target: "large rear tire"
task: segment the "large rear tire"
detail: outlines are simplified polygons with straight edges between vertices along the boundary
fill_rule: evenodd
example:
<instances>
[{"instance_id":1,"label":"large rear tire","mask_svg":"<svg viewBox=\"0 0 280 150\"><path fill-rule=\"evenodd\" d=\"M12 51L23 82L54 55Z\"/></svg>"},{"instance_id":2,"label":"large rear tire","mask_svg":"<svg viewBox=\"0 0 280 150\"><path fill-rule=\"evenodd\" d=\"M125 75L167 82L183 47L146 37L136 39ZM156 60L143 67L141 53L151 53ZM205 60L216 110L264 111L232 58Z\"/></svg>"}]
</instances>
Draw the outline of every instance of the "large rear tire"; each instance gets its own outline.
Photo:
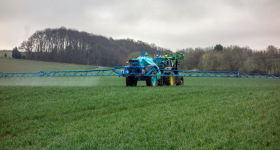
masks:
<instances>
[{"instance_id":1,"label":"large rear tire","mask_svg":"<svg viewBox=\"0 0 280 150\"><path fill-rule=\"evenodd\" d=\"M164 79L164 81L165 85L169 86L173 86L175 83L175 77L173 76L166 76ZM170 72L168 75L172 75Z\"/></svg>"},{"instance_id":2,"label":"large rear tire","mask_svg":"<svg viewBox=\"0 0 280 150\"><path fill-rule=\"evenodd\" d=\"M147 86L151 86L156 87L157 85L157 76L146 76L146 84ZM150 74L153 75L157 75L155 71L154 71Z\"/></svg>"},{"instance_id":3,"label":"large rear tire","mask_svg":"<svg viewBox=\"0 0 280 150\"><path fill-rule=\"evenodd\" d=\"M179 82L175 85L184 85L184 78L183 77L179 77Z\"/></svg>"}]
</instances>

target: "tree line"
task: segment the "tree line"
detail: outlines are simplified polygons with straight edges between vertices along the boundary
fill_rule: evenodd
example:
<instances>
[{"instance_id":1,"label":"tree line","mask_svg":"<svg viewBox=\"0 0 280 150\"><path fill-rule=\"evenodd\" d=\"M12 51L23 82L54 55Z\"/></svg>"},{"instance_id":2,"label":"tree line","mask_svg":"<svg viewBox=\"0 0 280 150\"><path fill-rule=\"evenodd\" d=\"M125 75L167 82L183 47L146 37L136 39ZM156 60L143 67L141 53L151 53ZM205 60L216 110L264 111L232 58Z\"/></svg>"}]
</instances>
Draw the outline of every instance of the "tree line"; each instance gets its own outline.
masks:
<instances>
[{"instance_id":1,"label":"tree line","mask_svg":"<svg viewBox=\"0 0 280 150\"><path fill-rule=\"evenodd\" d=\"M136 51L145 50L150 54L155 54L158 49L163 50L168 50L160 47L158 47L154 44L149 44L145 42L141 41L136 41L132 39L120 39L116 40L99 35L92 34L85 32L80 32L74 29L68 29L64 27L59 28L51 29L50 28L36 32L28 38L28 40L22 42L19 48L20 50L25 51L25 55L26 59L45 61L61 62L66 63L84 64L100 66L110 66L125 65L126 59L129 54Z\"/></svg>"},{"instance_id":2,"label":"tree line","mask_svg":"<svg viewBox=\"0 0 280 150\"><path fill-rule=\"evenodd\" d=\"M165 52L173 52L168 49L156 46L155 44L151 44L141 41L136 41L132 39L115 39L89 33L82 31L83 32L73 29L68 29L64 27L59 28L49 29L37 31L29 37L27 41L23 41L18 49L25 52L25 58L34 60L58 62L69 63L94 65L99 66L120 66L125 65L126 60L139 56L142 49L148 52L150 56L157 54L157 50L160 50L162 55ZM251 72L280 74L280 49L271 45L263 50L253 50L248 47L232 46L224 47L219 44L213 47L199 48L189 48L178 50L177 51L185 55L185 59L180 62L180 69L214 71L235 71L251 73ZM18 53L16 47L13 51L16 57L20 58L20 53Z\"/></svg>"},{"instance_id":3,"label":"tree line","mask_svg":"<svg viewBox=\"0 0 280 150\"><path fill-rule=\"evenodd\" d=\"M199 48L188 48L177 51L185 54L185 59L180 62L181 69L194 70L217 71L236 71L248 73L267 73L280 74L280 49L274 46L270 45L266 49L262 50L253 50L248 47L232 46L227 47L223 47L220 45L216 45L215 47Z\"/></svg>"},{"instance_id":4,"label":"tree line","mask_svg":"<svg viewBox=\"0 0 280 150\"><path fill-rule=\"evenodd\" d=\"M14 49L13 47L12 53L12 57L16 59L21 59L21 58L25 59L25 56L23 56L22 57L21 52L18 51L17 47L15 47ZM5 57L7 57L6 53L5 52Z\"/></svg>"}]
</instances>

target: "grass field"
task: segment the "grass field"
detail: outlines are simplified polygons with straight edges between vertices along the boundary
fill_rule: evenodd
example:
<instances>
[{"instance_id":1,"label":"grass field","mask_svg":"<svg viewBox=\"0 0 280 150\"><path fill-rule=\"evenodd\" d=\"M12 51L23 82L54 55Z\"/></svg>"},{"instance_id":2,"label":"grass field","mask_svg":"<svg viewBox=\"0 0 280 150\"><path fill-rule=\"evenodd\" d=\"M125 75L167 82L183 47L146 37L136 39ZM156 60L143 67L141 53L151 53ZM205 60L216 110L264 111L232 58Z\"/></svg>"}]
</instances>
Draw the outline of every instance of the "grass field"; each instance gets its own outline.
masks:
<instances>
[{"instance_id":1,"label":"grass field","mask_svg":"<svg viewBox=\"0 0 280 150\"><path fill-rule=\"evenodd\" d=\"M12 58L12 51L0 51L0 58L5 58L5 52L7 55L6 59L7 58ZM25 52L21 52L21 55L24 56L25 56Z\"/></svg>"},{"instance_id":2,"label":"grass field","mask_svg":"<svg viewBox=\"0 0 280 150\"><path fill-rule=\"evenodd\" d=\"M0 51L0 58L5 58L4 54L5 56L5 52L7 54L7 58L12 58L12 51Z\"/></svg>"},{"instance_id":3,"label":"grass field","mask_svg":"<svg viewBox=\"0 0 280 150\"><path fill-rule=\"evenodd\" d=\"M4 58L0 58L0 72L30 72L49 71L63 71L82 70L86 70L98 68L95 66L80 65L61 63L49 62L37 61L20 59Z\"/></svg>"},{"instance_id":4,"label":"grass field","mask_svg":"<svg viewBox=\"0 0 280 150\"><path fill-rule=\"evenodd\" d=\"M185 85L169 87L165 86L153 88L145 86L145 82L139 82L138 87L125 87L125 78L121 77L44 77L40 78L0 78L0 114L1 132L0 149L274 149L280 149L280 79L249 79L227 78L185 78Z\"/></svg>"}]
</instances>

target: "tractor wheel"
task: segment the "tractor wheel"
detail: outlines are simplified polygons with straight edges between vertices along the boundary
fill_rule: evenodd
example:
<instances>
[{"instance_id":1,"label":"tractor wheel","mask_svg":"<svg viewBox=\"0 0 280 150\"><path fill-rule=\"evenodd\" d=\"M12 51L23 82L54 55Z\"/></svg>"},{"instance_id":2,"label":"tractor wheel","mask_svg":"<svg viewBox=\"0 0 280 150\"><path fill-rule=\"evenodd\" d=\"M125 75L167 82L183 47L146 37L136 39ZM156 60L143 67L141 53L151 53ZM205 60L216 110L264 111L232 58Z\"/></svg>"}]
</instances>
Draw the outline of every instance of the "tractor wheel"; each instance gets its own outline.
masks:
<instances>
[{"instance_id":1,"label":"tractor wheel","mask_svg":"<svg viewBox=\"0 0 280 150\"><path fill-rule=\"evenodd\" d=\"M136 80L136 85L135 84L134 78L132 76L128 76L127 78L126 76L126 86L135 86L137 85L137 81Z\"/></svg>"},{"instance_id":2,"label":"tractor wheel","mask_svg":"<svg viewBox=\"0 0 280 150\"><path fill-rule=\"evenodd\" d=\"M173 76L168 76L164 78L164 83L168 86L173 86L175 83L175 77ZM170 73L167 75L172 75Z\"/></svg>"},{"instance_id":3,"label":"tractor wheel","mask_svg":"<svg viewBox=\"0 0 280 150\"><path fill-rule=\"evenodd\" d=\"M133 80L131 87L132 86L137 86L137 80Z\"/></svg>"},{"instance_id":4,"label":"tractor wheel","mask_svg":"<svg viewBox=\"0 0 280 150\"><path fill-rule=\"evenodd\" d=\"M128 75L126 78L126 86L130 86L131 83L130 78Z\"/></svg>"},{"instance_id":5,"label":"tractor wheel","mask_svg":"<svg viewBox=\"0 0 280 150\"><path fill-rule=\"evenodd\" d=\"M184 78L182 77L178 77L180 78L179 83L175 84L178 85L184 85Z\"/></svg>"},{"instance_id":6,"label":"tractor wheel","mask_svg":"<svg viewBox=\"0 0 280 150\"><path fill-rule=\"evenodd\" d=\"M147 86L151 86L156 87L157 85L157 76L146 76L146 84ZM152 75L156 75L156 72L154 71L150 74Z\"/></svg>"},{"instance_id":7,"label":"tractor wheel","mask_svg":"<svg viewBox=\"0 0 280 150\"><path fill-rule=\"evenodd\" d=\"M134 80L136 79L132 76L128 76L127 78L126 76L126 86L137 86L137 80Z\"/></svg>"}]
</instances>

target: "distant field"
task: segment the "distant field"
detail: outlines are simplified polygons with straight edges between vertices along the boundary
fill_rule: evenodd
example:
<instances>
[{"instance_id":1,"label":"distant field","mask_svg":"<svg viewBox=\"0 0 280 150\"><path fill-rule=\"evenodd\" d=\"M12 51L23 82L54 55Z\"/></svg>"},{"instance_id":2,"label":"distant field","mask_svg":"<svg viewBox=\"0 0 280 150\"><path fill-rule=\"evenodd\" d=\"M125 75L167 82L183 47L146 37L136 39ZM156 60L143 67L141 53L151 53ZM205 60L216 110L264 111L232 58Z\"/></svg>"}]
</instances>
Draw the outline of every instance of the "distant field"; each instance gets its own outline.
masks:
<instances>
[{"instance_id":1,"label":"distant field","mask_svg":"<svg viewBox=\"0 0 280 150\"><path fill-rule=\"evenodd\" d=\"M36 61L21 59L4 58L0 58L0 72L29 72L48 71L65 71L70 70L68 71L77 70L86 70L98 68L96 66L78 65L72 64L60 63L50 62Z\"/></svg>"},{"instance_id":2,"label":"distant field","mask_svg":"<svg viewBox=\"0 0 280 150\"><path fill-rule=\"evenodd\" d=\"M6 52L7 51L0 51L0 58L5 58L4 54L5 56L5 52L7 55L7 58L12 58L12 52L10 51Z\"/></svg>"}]
</instances>

